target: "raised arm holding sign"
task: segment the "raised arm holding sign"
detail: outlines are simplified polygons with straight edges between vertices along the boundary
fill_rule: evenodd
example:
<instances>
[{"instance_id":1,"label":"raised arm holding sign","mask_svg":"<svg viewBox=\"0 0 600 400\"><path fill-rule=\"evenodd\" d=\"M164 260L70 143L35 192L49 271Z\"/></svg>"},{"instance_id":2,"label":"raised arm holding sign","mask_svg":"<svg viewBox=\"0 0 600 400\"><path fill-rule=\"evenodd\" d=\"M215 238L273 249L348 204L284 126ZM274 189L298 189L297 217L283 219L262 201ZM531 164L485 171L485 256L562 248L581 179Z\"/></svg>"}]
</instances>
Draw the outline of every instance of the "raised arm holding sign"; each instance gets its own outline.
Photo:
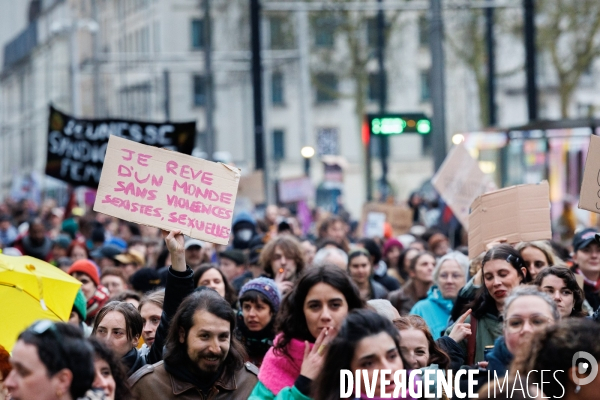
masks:
<instances>
[{"instance_id":1,"label":"raised arm holding sign","mask_svg":"<svg viewBox=\"0 0 600 400\"><path fill-rule=\"evenodd\" d=\"M167 230L179 229L188 236L219 244L228 244L234 207L240 176L239 169L223 164L211 162L175 152L141 144L112 135L109 140L94 210L126 220Z\"/></svg>"}]
</instances>

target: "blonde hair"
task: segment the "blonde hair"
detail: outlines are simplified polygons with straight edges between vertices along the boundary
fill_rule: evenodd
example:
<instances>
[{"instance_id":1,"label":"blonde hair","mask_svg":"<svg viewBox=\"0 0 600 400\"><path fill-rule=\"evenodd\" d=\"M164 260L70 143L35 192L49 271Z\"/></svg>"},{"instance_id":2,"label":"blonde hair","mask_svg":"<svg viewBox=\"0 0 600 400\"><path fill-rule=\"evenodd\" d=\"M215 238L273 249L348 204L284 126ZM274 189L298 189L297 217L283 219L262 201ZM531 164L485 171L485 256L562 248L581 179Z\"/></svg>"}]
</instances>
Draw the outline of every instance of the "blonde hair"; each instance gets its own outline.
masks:
<instances>
[{"instance_id":1,"label":"blonde hair","mask_svg":"<svg viewBox=\"0 0 600 400\"><path fill-rule=\"evenodd\" d=\"M521 254L524 249L529 248L534 248L540 250L544 255L549 266L567 266L554 252L550 244L546 241L531 241L529 242L522 242L518 243L515 247L517 251Z\"/></svg>"}]
</instances>

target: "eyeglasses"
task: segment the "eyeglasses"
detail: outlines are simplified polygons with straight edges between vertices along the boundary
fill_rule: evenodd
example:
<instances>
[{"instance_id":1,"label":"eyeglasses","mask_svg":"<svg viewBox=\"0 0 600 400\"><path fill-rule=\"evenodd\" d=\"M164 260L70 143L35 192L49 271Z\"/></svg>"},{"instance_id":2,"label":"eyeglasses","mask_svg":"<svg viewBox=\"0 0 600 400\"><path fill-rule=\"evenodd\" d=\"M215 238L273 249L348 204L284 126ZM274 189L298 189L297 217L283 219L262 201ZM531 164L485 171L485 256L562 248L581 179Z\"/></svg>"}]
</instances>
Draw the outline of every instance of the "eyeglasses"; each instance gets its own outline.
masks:
<instances>
[{"instance_id":1,"label":"eyeglasses","mask_svg":"<svg viewBox=\"0 0 600 400\"><path fill-rule=\"evenodd\" d=\"M457 273L441 273L439 276L440 279L444 279L445 280L450 278L451 277L453 278L451 279L458 280L464 278L464 275Z\"/></svg>"},{"instance_id":2,"label":"eyeglasses","mask_svg":"<svg viewBox=\"0 0 600 400\"><path fill-rule=\"evenodd\" d=\"M54 322L50 320L39 320L27 329L33 333L37 336L41 336L48 332L50 332L54 338L58 343L62 342L62 337L59 332Z\"/></svg>"},{"instance_id":3,"label":"eyeglasses","mask_svg":"<svg viewBox=\"0 0 600 400\"><path fill-rule=\"evenodd\" d=\"M62 357L66 360L65 355L65 351L63 345L62 346L63 339L54 322L50 320L39 320L29 327L27 330L35 335L40 337L44 335L49 332L53 338L56 342L56 345Z\"/></svg>"},{"instance_id":4,"label":"eyeglasses","mask_svg":"<svg viewBox=\"0 0 600 400\"><path fill-rule=\"evenodd\" d=\"M530 318L526 318L516 317L508 318L505 322L507 329L510 333L517 333L523 330L526 322L535 330L540 330L546 327L550 322L550 318L539 316L535 316Z\"/></svg>"}]
</instances>

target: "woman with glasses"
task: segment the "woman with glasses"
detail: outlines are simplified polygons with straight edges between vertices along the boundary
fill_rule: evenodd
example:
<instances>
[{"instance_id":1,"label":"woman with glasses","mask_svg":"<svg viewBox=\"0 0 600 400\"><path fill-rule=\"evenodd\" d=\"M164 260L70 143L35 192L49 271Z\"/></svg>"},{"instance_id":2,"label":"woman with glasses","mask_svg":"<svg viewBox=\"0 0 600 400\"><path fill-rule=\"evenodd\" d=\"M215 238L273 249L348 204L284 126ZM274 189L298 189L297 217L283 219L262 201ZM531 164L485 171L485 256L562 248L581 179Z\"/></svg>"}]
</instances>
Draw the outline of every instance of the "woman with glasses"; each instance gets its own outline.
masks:
<instances>
[{"instance_id":1,"label":"woman with glasses","mask_svg":"<svg viewBox=\"0 0 600 400\"><path fill-rule=\"evenodd\" d=\"M25 400L74 400L84 396L91 387L95 377L94 360L94 351L90 344L84 339L83 334L78 328L68 324L43 320L35 323L19 335L18 340L13 348L11 361L13 368L5 381L5 385L13 399Z\"/></svg>"},{"instance_id":2,"label":"woman with glasses","mask_svg":"<svg viewBox=\"0 0 600 400\"><path fill-rule=\"evenodd\" d=\"M469 265L469 261L466 255L459 252L452 252L445 255L438 260L433 273L433 279L434 285L430 288L426 299L418 301L409 313L423 318L430 330L434 340L437 340L448 326L449 318L459 292L462 287L466 284Z\"/></svg>"},{"instance_id":3,"label":"woman with glasses","mask_svg":"<svg viewBox=\"0 0 600 400\"><path fill-rule=\"evenodd\" d=\"M492 351L487 354L488 371L496 372L498 376L504 376L515 355L531 346L533 335L556 323L561 319L556 303L545 293L541 292L534 285L526 285L514 289L504 304L503 321L503 335L496 340Z\"/></svg>"},{"instance_id":4,"label":"woman with glasses","mask_svg":"<svg viewBox=\"0 0 600 400\"><path fill-rule=\"evenodd\" d=\"M559 311L561 319L571 317L584 317L588 315L583 308L585 299L585 295L576 280L574 273L567 268L559 266L550 266L539 272L535 279L534 284L542 291L546 293L555 301Z\"/></svg>"}]
</instances>

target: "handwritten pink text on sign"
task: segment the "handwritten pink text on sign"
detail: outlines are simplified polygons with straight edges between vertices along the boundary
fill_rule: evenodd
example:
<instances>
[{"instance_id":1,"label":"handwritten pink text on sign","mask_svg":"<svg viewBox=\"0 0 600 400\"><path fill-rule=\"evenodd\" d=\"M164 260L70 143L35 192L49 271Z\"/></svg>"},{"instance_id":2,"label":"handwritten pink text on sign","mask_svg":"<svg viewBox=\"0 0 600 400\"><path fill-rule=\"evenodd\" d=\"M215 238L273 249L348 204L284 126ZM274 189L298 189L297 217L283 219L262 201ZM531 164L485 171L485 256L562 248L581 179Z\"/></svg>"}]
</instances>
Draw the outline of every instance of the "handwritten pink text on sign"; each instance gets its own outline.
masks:
<instances>
[{"instance_id":1,"label":"handwritten pink text on sign","mask_svg":"<svg viewBox=\"0 0 600 400\"><path fill-rule=\"evenodd\" d=\"M189 236L219 244L228 244L234 207L241 171L233 167L200 159L172 151L152 147L111 135L109 141L94 210L126 220L168 230L180 229Z\"/></svg>"}]
</instances>

